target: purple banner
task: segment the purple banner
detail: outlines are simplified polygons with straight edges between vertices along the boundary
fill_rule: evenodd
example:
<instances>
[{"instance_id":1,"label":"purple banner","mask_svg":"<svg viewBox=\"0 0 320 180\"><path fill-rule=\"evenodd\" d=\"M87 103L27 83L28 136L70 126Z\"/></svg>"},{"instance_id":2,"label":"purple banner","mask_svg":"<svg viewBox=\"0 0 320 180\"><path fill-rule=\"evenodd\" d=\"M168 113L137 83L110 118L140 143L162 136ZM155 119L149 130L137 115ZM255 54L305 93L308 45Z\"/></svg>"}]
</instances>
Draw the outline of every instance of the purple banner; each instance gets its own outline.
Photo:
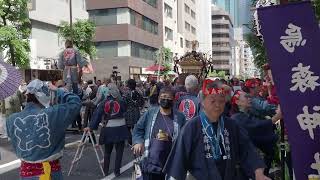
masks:
<instances>
[{"instance_id":1,"label":"purple banner","mask_svg":"<svg viewBox=\"0 0 320 180\"><path fill-rule=\"evenodd\" d=\"M307 180L310 174L320 175L320 159L319 155L320 151L320 78L320 30L311 3L307 2L297 3L285 5L265 7L258 9L259 22L261 26L261 32L263 36L275 83L280 101L282 112L283 112L285 125L288 131L289 143L291 148L294 171L297 180Z\"/></svg>"}]
</instances>

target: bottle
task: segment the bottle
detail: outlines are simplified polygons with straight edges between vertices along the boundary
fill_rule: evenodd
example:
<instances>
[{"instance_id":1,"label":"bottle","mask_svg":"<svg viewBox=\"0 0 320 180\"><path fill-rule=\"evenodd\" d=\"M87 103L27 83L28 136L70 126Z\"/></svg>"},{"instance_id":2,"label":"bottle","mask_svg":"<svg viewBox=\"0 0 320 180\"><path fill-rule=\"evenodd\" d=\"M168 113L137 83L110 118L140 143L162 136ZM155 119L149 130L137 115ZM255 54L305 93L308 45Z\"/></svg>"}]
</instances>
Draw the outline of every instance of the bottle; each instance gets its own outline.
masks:
<instances>
[{"instance_id":1,"label":"bottle","mask_svg":"<svg viewBox=\"0 0 320 180\"><path fill-rule=\"evenodd\" d=\"M163 141L169 141L169 137L168 134L163 131L164 130L159 129L159 132L157 134L157 139Z\"/></svg>"}]
</instances>

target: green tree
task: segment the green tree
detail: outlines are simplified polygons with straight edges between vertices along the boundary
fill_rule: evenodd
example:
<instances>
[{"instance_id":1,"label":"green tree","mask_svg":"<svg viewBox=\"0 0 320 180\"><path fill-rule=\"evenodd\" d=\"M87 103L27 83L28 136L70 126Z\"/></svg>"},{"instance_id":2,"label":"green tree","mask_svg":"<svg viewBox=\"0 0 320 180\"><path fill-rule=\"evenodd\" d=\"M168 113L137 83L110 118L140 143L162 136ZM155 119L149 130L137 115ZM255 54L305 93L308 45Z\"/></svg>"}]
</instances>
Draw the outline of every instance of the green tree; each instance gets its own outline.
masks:
<instances>
[{"instance_id":1,"label":"green tree","mask_svg":"<svg viewBox=\"0 0 320 180\"><path fill-rule=\"evenodd\" d=\"M173 54L170 48L162 47L156 52L156 63L158 64L160 63L161 65L170 64L173 62Z\"/></svg>"},{"instance_id":2,"label":"green tree","mask_svg":"<svg viewBox=\"0 0 320 180\"><path fill-rule=\"evenodd\" d=\"M251 32L251 33L245 35L245 38L252 51L254 58L254 62L257 67L257 68L261 69L263 65L267 63L267 57L266 50L263 43L260 38L256 36L255 32Z\"/></svg>"},{"instance_id":3,"label":"green tree","mask_svg":"<svg viewBox=\"0 0 320 180\"><path fill-rule=\"evenodd\" d=\"M5 53L5 57L13 66L17 66L21 68L25 68L29 66L29 56L30 48L28 40L31 32L31 25L28 17L27 0L0 0L0 51Z\"/></svg>"},{"instance_id":4,"label":"green tree","mask_svg":"<svg viewBox=\"0 0 320 180\"><path fill-rule=\"evenodd\" d=\"M95 25L91 21L85 20L79 20L73 24L71 29L69 22L62 22L59 29L59 35L66 40L67 39L68 39L72 40L77 49L80 51L81 55L86 56L88 55L92 60L96 55L96 49L93 40L95 32Z\"/></svg>"},{"instance_id":5,"label":"green tree","mask_svg":"<svg viewBox=\"0 0 320 180\"><path fill-rule=\"evenodd\" d=\"M314 4L316 15L318 19L319 22L320 20L320 0L315 0L314 3Z\"/></svg>"},{"instance_id":6,"label":"green tree","mask_svg":"<svg viewBox=\"0 0 320 180\"><path fill-rule=\"evenodd\" d=\"M162 47L156 52L156 62L154 63L161 65L162 67L163 65L165 69L159 73L162 75L168 75L169 72L172 71L173 55L173 54L170 48Z\"/></svg>"}]
</instances>

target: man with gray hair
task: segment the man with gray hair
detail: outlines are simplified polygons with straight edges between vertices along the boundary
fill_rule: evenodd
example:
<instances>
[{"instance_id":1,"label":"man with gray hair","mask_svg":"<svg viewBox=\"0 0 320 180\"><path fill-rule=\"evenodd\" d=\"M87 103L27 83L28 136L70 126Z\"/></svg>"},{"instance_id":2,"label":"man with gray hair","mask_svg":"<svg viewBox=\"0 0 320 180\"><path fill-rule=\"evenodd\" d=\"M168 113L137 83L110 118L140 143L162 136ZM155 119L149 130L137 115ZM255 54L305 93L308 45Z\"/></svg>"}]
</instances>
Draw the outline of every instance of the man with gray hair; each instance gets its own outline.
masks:
<instances>
[{"instance_id":1,"label":"man with gray hair","mask_svg":"<svg viewBox=\"0 0 320 180\"><path fill-rule=\"evenodd\" d=\"M186 119L189 120L197 116L200 110L200 101L198 97L197 98L199 86L198 78L193 75L190 75L186 77L185 82L185 87L187 91L187 92L178 99L176 104L176 108L185 115Z\"/></svg>"}]
</instances>

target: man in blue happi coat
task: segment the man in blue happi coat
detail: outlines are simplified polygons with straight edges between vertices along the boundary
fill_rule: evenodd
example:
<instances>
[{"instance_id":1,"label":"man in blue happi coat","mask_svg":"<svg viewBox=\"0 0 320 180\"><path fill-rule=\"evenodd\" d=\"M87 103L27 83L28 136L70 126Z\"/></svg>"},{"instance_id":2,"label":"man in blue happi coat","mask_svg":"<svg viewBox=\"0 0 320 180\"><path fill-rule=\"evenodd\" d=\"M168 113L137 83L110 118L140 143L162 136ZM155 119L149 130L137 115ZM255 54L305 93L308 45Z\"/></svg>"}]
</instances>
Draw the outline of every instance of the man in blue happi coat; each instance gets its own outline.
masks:
<instances>
[{"instance_id":1,"label":"man in blue happi coat","mask_svg":"<svg viewBox=\"0 0 320 180\"><path fill-rule=\"evenodd\" d=\"M176 103L176 108L185 115L187 121L197 116L200 110L200 102L198 96L198 92L199 88L198 87L199 85L197 77L194 76L194 75L190 75L186 77L185 82L185 87L187 91L187 93L186 93L179 98Z\"/></svg>"},{"instance_id":2,"label":"man in blue happi coat","mask_svg":"<svg viewBox=\"0 0 320 180\"><path fill-rule=\"evenodd\" d=\"M33 80L27 87L26 96L27 94L27 104L22 112L13 114L7 119L7 126L8 136L11 140L15 152L17 156L21 161L20 175L22 180L26 179L57 180L63 180L61 166L59 160L62 156L65 143L65 130L75 119L79 114L81 106L79 96L65 91L52 85L48 86L43 82L39 80ZM50 91L54 91L59 104L49 107L50 101Z\"/></svg>"},{"instance_id":3,"label":"man in blue happi coat","mask_svg":"<svg viewBox=\"0 0 320 180\"><path fill-rule=\"evenodd\" d=\"M242 180L252 178L259 180L271 180L263 174L265 165L259 156L247 135L245 131L238 126L234 121L223 115L226 100L223 89L213 84L212 88L207 89L207 84L214 83L210 80L205 80L203 87L204 100L202 102L203 109L197 117L187 122L178 138L170 155L164 171L169 179L185 180L188 172L190 173L190 176L198 180Z\"/></svg>"}]
</instances>

